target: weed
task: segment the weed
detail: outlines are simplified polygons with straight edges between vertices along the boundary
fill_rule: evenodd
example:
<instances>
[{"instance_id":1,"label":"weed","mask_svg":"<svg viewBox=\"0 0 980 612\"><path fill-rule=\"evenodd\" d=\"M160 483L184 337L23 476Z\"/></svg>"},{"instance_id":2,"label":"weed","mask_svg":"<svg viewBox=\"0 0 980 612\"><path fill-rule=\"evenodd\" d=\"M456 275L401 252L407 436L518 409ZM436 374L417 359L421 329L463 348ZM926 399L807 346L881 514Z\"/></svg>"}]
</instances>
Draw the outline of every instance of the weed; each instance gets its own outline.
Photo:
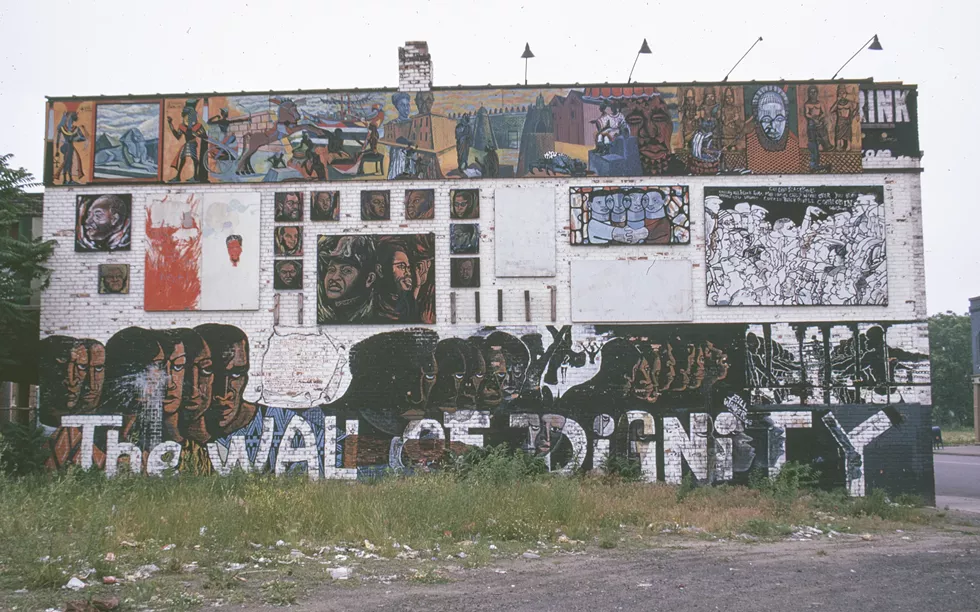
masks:
<instances>
[{"instance_id":1,"label":"weed","mask_svg":"<svg viewBox=\"0 0 980 612\"><path fill-rule=\"evenodd\" d=\"M822 549L821 549L816 552L817 557L818 556L823 557L828 555L827 551Z\"/></svg>"},{"instance_id":2,"label":"weed","mask_svg":"<svg viewBox=\"0 0 980 612\"><path fill-rule=\"evenodd\" d=\"M448 578L436 570L420 571L416 570L415 574L409 578L410 580L417 583L426 584L446 584L450 582Z\"/></svg>"},{"instance_id":3,"label":"weed","mask_svg":"<svg viewBox=\"0 0 980 612\"><path fill-rule=\"evenodd\" d=\"M297 588L295 583L277 579L264 583L261 587L264 602L271 605L282 606L287 606L296 603L297 599L296 592Z\"/></svg>"},{"instance_id":4,"label":"weed","mask_svg":"<svg viewBox=\"0 0 980 612\"><path fill-rule=\"evenodd\" d=\"M461 454L447 453L447 471L462 480L479 483L500 485L520 481L525 481L548 473L547 466L542 458L534 456L503 444L497 446L471 447Z\"/></svg>"},{"instance_id":5,"label":"weed","mask_svg":"<svg viewBox=\"0 0 980 612\"><path fill-rule=\"evenodd\" d=\"M614 480L619 480L627 482L636 482L643 479L642 465L639 460L625 457L617 455L613 455L606 458L602 465L602 468L608 476L614 477Z\"/></svg>"},{"instance_id":6,"label":"weed","mask_svg":"<svg viewBox=\"0 0 980 612\"><path fill-rule=\"evenodd\" d=\"M793 531L789 526L765 519L751 519L742 526L742 532L759 537L770 538L781 537L791 534Z\"/></svg>"},{"instance_id":7,"label":"weed","mask_svg":"<svg viewBox=\"0 0 980 612\"><path fill-rule=\"evenodd\" d=\"M46 448L48 439L40 428L13 423L5 423L0 428L0 474L7 474L13 476L23 476L40 473L45 470L45 463L51 453Z\"/></svg>"},{"instance_id":8,"label":"weed","mask_svg":"<svg viewBox=\"0 0 980 612\"><path fill-rule=\"evenodd\" d=\"M695 490L695 481L693 475L689 472L683 475L681 485L677 488L676 495L676 502L680 503Z\"/></svg>"}]
</instances>

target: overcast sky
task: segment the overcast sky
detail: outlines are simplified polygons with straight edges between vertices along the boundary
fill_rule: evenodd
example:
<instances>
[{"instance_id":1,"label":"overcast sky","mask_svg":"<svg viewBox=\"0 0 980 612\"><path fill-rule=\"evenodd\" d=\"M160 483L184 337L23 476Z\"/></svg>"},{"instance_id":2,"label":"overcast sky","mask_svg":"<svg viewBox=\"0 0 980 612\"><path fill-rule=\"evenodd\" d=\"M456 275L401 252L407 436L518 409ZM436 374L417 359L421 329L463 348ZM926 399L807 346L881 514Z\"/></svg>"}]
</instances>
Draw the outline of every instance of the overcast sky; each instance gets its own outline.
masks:
<instances>
[{"instance_id":1,"label":"overcast sky","mask_svg":"<svg viewBox=\"0 0 980 612\"><path fill-rule=\"evenodd\" d=\"M980 127L973 125L971 105L980 103L980 86L975 62L980 56L980 7L968 0L913 2L902 0L871 2L829 0L817 3L681 1L666 3L620 0L612 2L542 1L448 1L186 0L144 2L131 0L0 0L0 153L14 153L14 162L42 176L44 96L249 91L360 87L397 87L397 48L407 40L426 40L433 56L435 85L506 85L523 81L522 47L528 41L536 57L530 61L530 83L624 82L644 36L654 53L640 57L634 76L638 81L719 81L757 36L765 38L731 76L732 80L829 78L865 40L877 33L885 50L862 52L840 76L919 84L919 139L924 152L923 199L929 312L968 310L968 297L980 294L980 242L973 229L980 226L980 202L967 177L978 173L977 141Z\"/></svg>"}]
</instances>

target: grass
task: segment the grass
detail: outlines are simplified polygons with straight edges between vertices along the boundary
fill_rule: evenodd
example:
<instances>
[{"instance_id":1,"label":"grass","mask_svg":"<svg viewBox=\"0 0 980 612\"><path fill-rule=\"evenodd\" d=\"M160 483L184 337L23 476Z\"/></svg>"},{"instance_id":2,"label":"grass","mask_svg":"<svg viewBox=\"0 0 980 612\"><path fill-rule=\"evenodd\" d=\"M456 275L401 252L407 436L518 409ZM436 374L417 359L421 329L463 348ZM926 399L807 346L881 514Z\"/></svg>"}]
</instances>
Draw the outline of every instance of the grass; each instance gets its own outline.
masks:
<instances>
[{"instance_id":1,"label":"grass","mask_svg":"<svg viewBox=\"0 0 980 612\"><path fill-rule=\"evenodd\" d=\"M260 476L153 478L126 475L109 481L102 474L77 471L0 480L0 496L7 511L0 513L0 608L40 609L73 598L60 588L73 575L88 574L87 596L112 592L127 604L188 610L211 602L243 599L277 605L294 604L308 586L329 582L329 567L358 567L355 579L335 584L349 587L385 563L369 560L366 552L402 565L401 579L427 583L445 579L432 560L472 568L529 550L580 550L587 545L608 549L680 534L712 539L747 534L757 538L783 538L797 525L815 525L853 533L928 523L934 519L907 500L908 505L894 505L879 493L854 501L839 493L809 492L805 487L810 474L789 467L784 478L756 481L756 488L734 486L696 487L690 481L680 487L611 478L563 478L536 474L537 467L519 459L516 466L496 456L499 470L473 464L462 471L383 479L370 484ZM150 563L159 568L149 579L125 580ZM118 578L123 584L110 587L98 584L105 575ZM29 594L11 595L24 587ZM406 561L405 550L417 555Z\"/></svg>"},{"instance_id":2,"label":"grass","mask_svg":"<svg viewBox=\"0 0 980 612\"><path fill-rule=\"evenodd\" d=\"M973 427L961 427L942 428L942 434L944 445L950 446L967 445L977 444Z\"/></svg>"}]
</instances>

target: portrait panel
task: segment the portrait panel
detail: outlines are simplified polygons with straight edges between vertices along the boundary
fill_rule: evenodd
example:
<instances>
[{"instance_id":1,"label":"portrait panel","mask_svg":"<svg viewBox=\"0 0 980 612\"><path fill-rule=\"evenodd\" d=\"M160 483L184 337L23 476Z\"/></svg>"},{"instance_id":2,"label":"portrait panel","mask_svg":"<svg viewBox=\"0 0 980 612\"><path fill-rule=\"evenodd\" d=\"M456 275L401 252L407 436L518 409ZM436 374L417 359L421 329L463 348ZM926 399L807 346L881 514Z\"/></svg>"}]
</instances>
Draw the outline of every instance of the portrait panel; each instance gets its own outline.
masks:
<instances>
[{"instance_id":1,"label":"portrait panel","mask_svg":"<svg viewBox=\"0 0 980 612\"><path fill-rule=\"evenodd\" d=\"M451 287L456 288L473 288L480 287L480 260L476 257L467 257L465 258L455 258L451 260Z\"/></svg>"},{"instance_id":2,"label":"portrait panel","mask_svg":"<svg viewBox=\"0 0 980 612\"><path fill-rule=\"evenodd\" d=\"M302 221L303 217L303 192L277 192L275 195L275 222L289 222Z\"/></svg>"},{"instance_id":3,"label":"portrait panel","mask_svg":"<svg viewBox=\"0 0 980 612\"><path fill-rule=\"evenodd\" d=\"M383 220L390 220L390 191L361 191L361 219L366 221Z\"/></svg>"},{"instance_id":4,"label":"portrait panel","mask_svg":"<svg viewBox=\"0 0 980 612\"><path fill-rule=\"evenodd\" d=\"M421 189L419 190L407 190L405 193L405 219L410 220L425 220L434 218L434 190L430 189Z\"/></svg>"},{"instance_id":5,"label":"portrait panel","mask_svg":"<svg viewBox=\"0 0 980 612\"><path fill-rule=\"evenodd\" d=\"M99 285L98 292L101 294L129 294L129 264L99 264Z\"/></svg>"},{"instance_id":6,"label":"portrait panel","mask_svg":"<svg viewBox=\"0 0 980 612\"><path fill-rule=\"evenodd\" d=\"M278 257L291 257L303 255L303 226L289 225L287 226L277 226L274 231L274 254Z\"/></svg>"},{"instance_id":7,"label":"portrait panel","mask_svg":"<svg viewBox=\"0 0 980 612\"><path fill-rule=\"evenodd\" d=\"M131 220L132 196L128 194L106 194L104 195L79 195L76 199L75 251L79 252L131 250Z\"/></svg>"},{"instance_id":8,"label":"portrait panel","mask_svg":"<svg viewBox=\"0 0 980 612\"><path fill-rule=\"evenodd\" d=\"M340 191L320 191L311 193L310 221L335 221L339 220L340 200Z\"/></svg>"},{"instance_id":9,"label":"portrait panel","mask_svg":"<svg viewBox=\"0 0 980 612\"><path fill-rule=\"evenodd\" d=\"M480 235L479 224L458 223L450 225L450 250L451 254L479 254L479 249Z\"/></svg>"},{"instance_id":10,"label":"portrait panel","mask_svg":"<svg viewBox=\"0 0 980 612\"><path fill-rule=\"evenodd\" d=\"M480 193L479 189L462 189L451 191L450 202L450 217L453 219L478 219L480 216Z\"/></svg>"},{"instance_id":11,"label":"portrait panel","mask_svg":"<svg viewBox=\"0 0 980 612\"><path fill-rule=\"evenodd\" d=\"M435 235L429 234L367 235L322 235L317 237L317 319L319 324L368 324L435 323L435 272L433 266L435 250Z\"/></svg>"},{"instance_id":12,"label":"portrait panel","mask_svg":"<svg viewBox=\"0 0 980 612\"><path fill-rule=\"evenodd\" d=\"M274 289L279 290L297 290L303 288L303 261L300 259L286 259L284 260L276 260L274 264Z\"/></svg>"}]
</instances>

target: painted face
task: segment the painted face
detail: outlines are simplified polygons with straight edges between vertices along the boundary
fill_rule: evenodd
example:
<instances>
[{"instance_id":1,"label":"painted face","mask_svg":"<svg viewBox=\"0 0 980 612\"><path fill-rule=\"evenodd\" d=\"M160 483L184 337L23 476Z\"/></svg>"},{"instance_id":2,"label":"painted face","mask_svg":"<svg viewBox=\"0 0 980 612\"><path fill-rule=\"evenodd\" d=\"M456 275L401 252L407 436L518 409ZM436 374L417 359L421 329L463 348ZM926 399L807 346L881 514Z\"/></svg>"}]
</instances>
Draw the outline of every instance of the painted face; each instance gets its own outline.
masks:
<instances>
[{"instance_id":1,"label":"painted face","mask_svg":"<svg viewBox=\"0 0 980 612\"><path fill-rule=\"evenodd\" d=\"M110 267L103 277L106 289L111 293L120 293L125 289L126 276L123 270L118 267Z\"/></svg>"},{"instance_id":2,"label":"painted face","mask_svg":"<svg viewBox=\"0 0 980 612\"><path fill-rule=\"evenodd\" d=\"M240 340L227 348L218 358L213 366L212 408L217 408L221 413L221 421L230 421L238 412L241 406L242 396L248 380L249 362L244 340Z\"/></svg>"},{"instance_id":3,"label":"painted face","mask_svg":"<svg viewBox=\"0 0 980 612\"><path fill-rule=\"evenodd\" d=\"M771 99L759 105L758 112L758 119L763 131L770 139L777 140L781 139L784 133L786 125L786 109L780 100L776 99Z\"/></svg>"},{"instance_id":4,"label":"painted face","mask_svg":"<svg viewBox=\"0 0 980 612\"><path fill-rule=\"evenodd\" d=\"M298 194L292 193L287 193L282 204L282 217L292 220L299 220L301 202Z\"/></svg>"},{"instance_id":5,"label":"painted face","mask_svg":"<svg viewBox=\"0 0 980 612\"><path fill-rule=\"evenodd\" d=\"M84 382L84 391L79 404L79 412L86 414L94 413L99 408L105 377L105 348L100 342L92 342L88 349L88 365L87 376Z\"/></svg>"},{"instance_id":6,"label":"painted face","mask_svg":"<svg viewBox=\"0 0 980 612\"><path fill-rule=\"evenodd\" d=\"M337 260L330 260L326 268L323 282L327 297L333 300L339 300L350 296L353 290L363 284L366 288L370 284L361 282L361 270L351 264Z\"/></svg>"},{"instance_id":7,"label":"painted face","mask_svg":"<svg viewBox=\"0 0 980 612\"><path fill-rule=\"evenodd\" d=\"M533 442L534 453L539 456L548 454L558 443L562 435L562 431L566 420L563 416L551 414L542 416L540 420L540 425L536 427L532 426L530 432Z\"/></svg>"},{"instance_id":8,"label":"painted face","mask_svg":"<svg viewBox=\"0 0 980 612\"><path fill-rule=\"evenodd\" d=\"M729 88L730 89L726 89L724 96L725 102L727 104L735 104L735 95L733 90Z\"/></svg>"},{"instance_id":9,"label":"painted face","mask_svg":"<svg viewBox=\"0 0 980 612\"><path fill-rule=\"evenodd\" d=\"M242 245L240 241L236 240L231 240L226 243L227 251L231 262L235 265L240 261L240 257L242 253Z\"/></svg>"},{"instance_id":10,"label":"painted face","mask_svg":"<svg viewBox=\"0 0 980 612\"><path fill-rule=\"evenodd\" d=\"M474 265L472 261L468 260L465 260L460 263L459 267L461 280L465 283L469 283L473 279L474 269Z\"/></svg>"},{"instance_id":11,"label":"painted face","mask_svg":"<svg viewBox=\"0 0 980 612\"><path fill-rule=\"evenodd\" d=\"M213 365L210 348L204 343L202 350L195 356L187 373L190 385L186 385L185 393L189 393L189 396L183 398L181 409L188 420L193 421L201 418L210 406L213 390L214 376Z\"/></svg>"},{"instance_id":12,"label":"painted face","mask_svg":"<svg viewBox=\"0 0 980 612\"><path fill-rule=\"evenodd\" d=\"M399 115L399 119L406 119L409 117L411 110L411 104L410 100L407 96L405 97L400 97L396 100L395 105Z\"/></svg>"},{"instance_id":13,"label":"painted face","mask_svg":"<svg viewBox=\"0 0 980 612\"><path fill-rule=\"evenodd\" d=\"M648 359L644 358L634 367L631 384L634 396L638 399L646 401L653 399L656 393L656 388L653 374L651 366Z\"/></svg>"},{"instance_id":14,"label":"painted face","mask_svg":"<svg viewBox=\"0 0 980 612\"><path fill-rule=\"evenodd\" d=\"M287 227L283 229L282 237L284 246L288 251L293 252L298 248L300 237L299 228L293 227Z\"/></svg>"},{"instance_id":15,"label":"painted face","mask_svg":"<svg viewBox=\"0 0 980 612\"><path fill-rule=\"evenodd\" d=\"M383 218L388 216L388 203L385 194L381 193L371 193L368 204L368 210L373 218Z\"/></svg>"},{"instance_id":16,"label":"painted face","mask_svg":"<svg viewBox=\"0 0 980 612\"><path fill-rule=\"evenodd\" d=\"M332 219L335 215L335 208L332 194L328 193L319 193L316 197L316 205L319 216Z\"/></svg>"},{"instance_id":17,"label":"painted face","mask_svg":"<svg viewBox=\"0 0 980 612\"><path fill-rule=\"evenodd\" d=\"M406 204L406 214L409 219L420 219L428 216L432 209L428 204L428 196L427 192L419 190L409 192Z\"/></svg>"},{"instance_id":18,"label":"painted face","mask_svg":"<svg viewBox=\"0 0 980 612\"><path fill-rule=\"evenodd\" d=\"M114 223L118 215L113 215L109 204L95 202L89 209L84 224L84 230L87 237L92 240L103 240L111 235Z\"/></svg>"},{"instance_id":19,"label":"painted face","mask_svg":"<svg viewBox=\"0 0 980 612\"><path fill-rule=\"evenodd\" d=\"M163 408L164 412L170 414L176 413L181 406L183 385L187 360L183 343L177 343L164 361L163 370L165 377L165 396Z\"/></svg>"},{"instance_id":20,"label":"painted face","mask_svg":"<svg viewBox=\"0 0 980 612\"><path fill-rule=\"evenodd\" d=\"M624 197L624 203L630 211L635 212L642 212L644 208L643 203L643 198L647 197L645 193L641 198L638 199L634 197L628 196Z\"/></svg>"},{"instance_id":21,"label":"painted face","mask_svg":"<svg viewBox=\"0 0 980 612\"><path fill-rule=\"evenodd\" d=\"M615 214L621 214L625 212L629 204L630 199L628 195L625 195L621 200L617 201L614 199L612 207L612 212Z\"/></svg>"},{"instance_id":22,"label":"painted face","mask_svg":"<svg viewBox=\"0 0 980 612\"><path fill-rule=\"evenodd\" d=\"M280 266L279 271L279 276L285 286L292 286L295 281L297 274L296 266L290 263L285 263Z\"/></svg>"},{"instance_id":23,"label":"painted face","mask_svg":"<svg viewBox=\"0 0 980 612\"><path fill-rule=\"evenodd\" d=\"M392 272L395 285L402 291L411 291L414 287L414 281L411 266L407 254L402 251L396 251L392 263Z\"/></svg>"},{"instance_id":24,"label":"painted face","mask_svg":"<svg viewBox=\"0 0 980 612\"><path fill-rule=\"evenodd\" d=\"M454 196L452 206L452 210L454 218L468 218L470 215L470 209L471 203L469 195L465 193L456 193Z\"/></svg>"},{"instance_id":25,"label":"painted face","mask_svg":"<svg viewBox=\"0 0 980 612\"><path fill-rule=\"evenodd\" d=\"M69 413L73 412L79 403L83 384L88 377L89 365L89 356L88 351L82 344L75 344L66 357L58 357L56 361L65 368L64 384L65 388L65 407Z\"/></svg>"},{"instance_id":26,"label":"painted face","mask_svg":"<svg viewBox=\"0 0 980 612\"><path fill-rule=\"evenodd\" d=\"M481 405L497 405L503 398L502 389L508 378L507 365L505 356L500 346L493 346L485 348L484 357L486 367L485 382L481 396Z\"/></svg>"}]
</instances>

